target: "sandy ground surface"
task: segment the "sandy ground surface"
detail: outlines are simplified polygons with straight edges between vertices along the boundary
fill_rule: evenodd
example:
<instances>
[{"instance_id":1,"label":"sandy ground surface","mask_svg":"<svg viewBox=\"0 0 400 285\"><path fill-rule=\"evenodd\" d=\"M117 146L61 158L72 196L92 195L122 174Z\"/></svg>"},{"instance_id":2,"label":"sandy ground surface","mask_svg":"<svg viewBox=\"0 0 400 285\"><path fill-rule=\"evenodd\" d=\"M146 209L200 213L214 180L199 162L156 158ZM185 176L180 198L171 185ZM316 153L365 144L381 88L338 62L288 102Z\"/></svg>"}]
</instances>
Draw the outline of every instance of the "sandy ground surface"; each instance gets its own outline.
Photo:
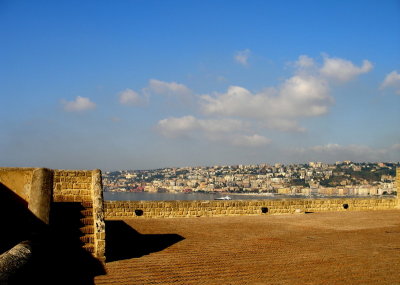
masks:
<instances>
[{"instance_id":1,"label":"sandy ground surface","mask_svg":"<svg viewBox=\"0 0 400 285\"><path fill-rule=\"evenodd\" d=\"M109 260L106 265L107 275L95 277L95 284L331 284L400 284L400 210L388 210L386 211L315 213L309 214L198 218L148 219L135 219L107 222L107 253Z\"/></svg>"}]
</instances>

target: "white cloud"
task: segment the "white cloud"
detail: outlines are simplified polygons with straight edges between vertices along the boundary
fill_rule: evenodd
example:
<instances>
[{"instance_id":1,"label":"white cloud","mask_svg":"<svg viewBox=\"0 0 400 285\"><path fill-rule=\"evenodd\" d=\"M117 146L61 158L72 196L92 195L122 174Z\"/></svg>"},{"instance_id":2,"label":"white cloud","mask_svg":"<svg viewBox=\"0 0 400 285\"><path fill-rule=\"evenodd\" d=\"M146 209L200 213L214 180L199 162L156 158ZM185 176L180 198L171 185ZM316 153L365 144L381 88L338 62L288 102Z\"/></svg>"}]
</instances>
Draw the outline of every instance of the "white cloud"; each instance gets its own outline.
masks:
<instances>
[{"instance_id":1,"label":"white cloud","mask_svg":"<svg viewBox=\"0 0 400 285\"><path fill-rule=\"evenodd\" d=\"M232 119L214 119L200 120L201 119L197 120L199 125L202 130L208 133L227 133L235 131L240 131L245 129L246 125L243 121Z\"/></svg>"},{"instance_id":2,"label":"white cloud","mask_svg":"<svg viewBox=\"0 0 400 285\"><path fill-rule=\"evenodd\" d=\"M275 103L276 106L271 106L277 108L281 114L281 112L286 112L285 116L294 117L306 117L319 116L327 113L329 105L333 102L333 98L329 94L330 90L326 81L320 78L312 76L302 76L296 75L286 81L281 88L279 96Z\"/></svg>"},{"instance_id":3,"label":"white cloud","mask_svg":"<svg viewBox=\"0 0 400 285\"><path fill-rule=\"evenodd\" d=\"M88 110L93 109L97 106L96 105L94 102L90 101L90 99L85 97L77 96L75 100L73 101L69 101L63 100L61 101L64 106L64 110L70 112L79 112Z\"/></svg>"},{"instance_id":4,"label":"white cloud","mask_svg":"<svg viewBox=\"0 0 400 285\"><path fill-rule=\"evenodd\" d=\"M193 92L188 88L184 85L179 83L173 82L167 82L155 79L150 79L148 84L146 87L142 88L140 92L137 92L129 88L126 89L118 94L119 102L124 105L139 106L148 103L151 95L162 95L174 100L175 104L177 98L181 103L188 104L192 101L193 97Z\"/></svg>"},{"instance_id":5,"label":"white cloud","mask_svg":"<svg viewBox=\"0 0 400 285\"><path fill-rule=\"evenodd\" d=\"M167 137L173 137L185 136L189 134L193 131L200 131L208 135L216 134L221 133L228 133L245 129L246 124L241 121L232 119L222 119L218 120L214 119L210 119L206 120L202 119L198 119L192 116L185 116L179 118L173 117L167 118L159 121L157 127L161 134Z\"/></svg>"},{"instance_id":6,"label":"white cloud","mask_svg":"<svg viewBox=\"0 0 400 285\"><path fill-rule=\"evenodd\" d=\"M315 65L314 59L311 58L306 55L300 55L298 59L295 63L295 66L299 68L307 68L314 67Z\"/></svg>"},{"instance_id":7,"label":"white cloud","mask_svg":"<svg viewBox=\"0 0 400 285\"><path fill-rule=\"evenodd\" d=\"M232 140L232 144L236 146L243 147L257 147L264 146L270 143L272 141L271 140L263 136L256 134L252 135L241 135L235 136Z\"/></svg>"},{"instance_id":8,"label":"white cloud","mask_svg":"<svg viewBox=\"0 0 400 285\"><path fill-rule=\"evenodd\" d=\"M248 126L249 125L242 121L233 119L198 119L192 116L185 116L180 118L172 117L165 119L159 121L156 128L160 134L166 137L171 138L189 137L192 138L204 138L210 141L217 142L222 142L236 146L257 147L268 144L271 140L258 134L250 135L243 134L247 131Z\"/></svg>"},{"instance_id":9,"label":"white cloud","mask_svg":"<svg viewBox=\"0 0 400 285\"><path fill-rule=\"evenodd\" d=\"M185 117L178 118L172 117L164 119L159 121L157 125L157 129L160 133L166 137L173 138L184 136L186 136L188 132L190 132L198 128L198 123L195 117L191 116L183 116Z\"/></svg>"},{"instance_id":10,"label":"white cloud","mask_svg":"<svg viewBox=\"0 0 400 285\"><path fill-rule=\"evenodd\" d=\"M230 86L225 94L205 95L201 96L201 106L204 113L208 115L231 116L262 120L265 126L286 131L290 130L305 131L293 120L302 117L310 117L323 115L328 112L328 108L334 100L329 94L329 89L325 80L311 76L299 75L295 75L284 82L278 90L270 88L257 93L253 93L243 87L235 86Z\"/></svg>"},{"instance_id":11,"label":"white cloud","mask_svg":"<svg viewBox=\"0 0 400 285\"><path fill-rule=\"evenodd\" d=\"M225 93L221 93L207 94L200 96L200 106L203 114L210 116L217 116L243 118L257 120L265 127L282 131L299 132L303 132L307 130L298 124L301 118L322 116L328 113L330 106L334 103L334 99L330 94L331 89L329 79L335 79L341 81L347 81L360 74L368 72L372 69L372 64L365 59L361 67L355 66L352 62L339 58L330 58L325 55L322 67L318 66L314 59L306 55L301 55L293 65L295 69L294 75L283 82L280 86L267 88L258 92L253 92L241 86L230 86Z\"/></svg>"},{"instance_id":12,"label":"white cloud","mask_svg":"<svg viewBox=\"0 0 400 285\"><path fill-rule=\"evenodd\" d=\"M119 93L119 102L124 105L126 105L137 106L142 104L146 101L145 97L140 95L136 92L133 90L128 88L123 91Z\"/></svg>"},{"instance_id":13,"label":"white cloud","mask_svg":"<svg viewBox=\"0 0 400 285\"><path fill-rule=\"evenodd\" d=\"M248 60L250 56L251 51L249 49L245 49L245 50L238 51L234 56L235 61L242 65L247 66L248 64Z\"/></svg>"},{"instance_id":14,"label":"white cloud","mask_svg":"<svg viewBox=\"0 0 400 285\"><path fill-rule=\"evenodd\" d=\"M396 71L392 71L391 73L387 74L382 84L381 85L381 89L388 88L395 88L396 91L395 92L400 95L400 74Z\"/></svg>"},{"instance_id":15,"label":"white cloud","mask_svg":"<svg viewBox=\"0 0 400 285\"><path fill-rule=\"evenodd\" d=\"M192 95L192 91L184 85L179 83L173 82L168 82L162 81L155 79L150 79L149 82L148 89L151 93L158 94L169 95L188 96Z\"/></svg>"},{"instance_id":16,"label":"white cloud","mask_svg":"<svg viewBox=\"0 0 400 285\"><path fill-rule=\"evenodd\" d=\"M325 57L323 65L319 64L312 58L306 55L302 55L291 65L295 67L294 75L283 81L279 86L266 88L258 92L254 92L241 86L229 86L225 92L219 93L215 92L197 96L200 110L205 119L198 119L193 116L187 116L178 118L172 117L158 121L157 130L163 135L170 138L185 137L204 139L211 141L224 141L237 146L257 146L264 145L270 142L269 138L262 136L259 129L273 129L285 132L304 132L308 131L300 124L302 119L322 116L328 113L334 99L331 95L330 78L335 78L342 81L347 81L359 74L367 72L372 69L372 64L366 60L360 68L345 59ZM149 84L148 90L154 93L162 94L169 93L185 93L192 92L186 86L174 82L170 83L152 79ZM250 50L240 51L236 56L236 61L246 65ZM344 74L336 74L339 69Z\"/></svg>"},{"instance_id":17,"label":"white cloud","mask_svg":"<svg viewBox=\"0 0 400 285\"><path fill-rule=\"evenodd\" d=\"M338 58L331 58L325 55L324 59L324 63L320 71L322 75L328 78L344 82L348 81L352 79L358 75L371 71L373 67L372 63L367 60L364 60L362 66L358 67L350 61L344 59Z\"/></svg>"},{"instance_id":18,"label":"white cloud","mask_svg":"<svg viewBox=\"0 0 400 285\"><path fill-rule=\"evenodd\" d=\"M292 119L276 118L270 118L267 120L262 124L265 128L279 130L285 132L295 132L302 133L306 132L306 130L303 126L302 128L297 121Z\"/></svg>"},{"instance_id":19,"label":"white cloud","mask_svg":"<svg viewBox=\"0 0 400 285\"><path fill-rule=\"evenodd\" d=\"M166 97L168 101L166 102L176 105L176 103L180 103L184 105L191 105L194 97L194 92L183 84L175 82L167 82L155 79L150 79L148 86L142 89L142 93L149 98L152 95L161 95Z\"/></svg>"}]
</instances>

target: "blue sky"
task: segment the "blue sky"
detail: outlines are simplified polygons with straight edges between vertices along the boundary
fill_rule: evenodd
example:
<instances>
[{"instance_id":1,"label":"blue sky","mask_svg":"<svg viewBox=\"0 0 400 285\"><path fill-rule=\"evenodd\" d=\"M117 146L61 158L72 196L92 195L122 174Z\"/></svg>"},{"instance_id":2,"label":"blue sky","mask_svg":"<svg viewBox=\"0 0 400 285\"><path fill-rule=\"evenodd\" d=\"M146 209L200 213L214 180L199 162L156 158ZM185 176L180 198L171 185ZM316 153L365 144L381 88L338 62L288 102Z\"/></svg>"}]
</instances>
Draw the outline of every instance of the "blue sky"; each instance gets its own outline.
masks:
<instances>
[{"instance_id":1,"label":"blue sky","mask_svg":"<svg viewBox=\"0 0 400 285\"><path fill-rule=\"evenodd\" d=\"M0 166L39 166L68 169L90 168L113 169L145 169L158 167L266 163L299 163L311 161L333 162L342 160L367 161L400 161L400 1L138 1L3 1L0 5L0 91L2 105L0 116Z\"/></svg>"}]
</instances>

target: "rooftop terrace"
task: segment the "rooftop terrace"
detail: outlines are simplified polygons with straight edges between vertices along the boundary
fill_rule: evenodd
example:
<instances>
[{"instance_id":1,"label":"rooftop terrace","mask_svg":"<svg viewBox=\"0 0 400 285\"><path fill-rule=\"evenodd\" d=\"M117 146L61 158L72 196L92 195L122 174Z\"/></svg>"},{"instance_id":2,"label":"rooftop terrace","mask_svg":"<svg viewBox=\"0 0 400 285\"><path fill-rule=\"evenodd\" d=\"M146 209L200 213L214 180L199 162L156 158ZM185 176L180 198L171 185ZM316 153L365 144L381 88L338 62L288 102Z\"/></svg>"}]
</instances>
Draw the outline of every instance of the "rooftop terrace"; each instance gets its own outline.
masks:
<instances>
[{"instance_id":1,"label":"rooftop terrace","mask_svg":"<svg viewBox=\"0 0 400 285\"><path fill-rule=\"evenodd\" d=\"M400 210L387 210L382 211L329 212L307 214L194 218L110 220L106 222L107 237L106 262L107 275L98 276L94 279L96 284L328 284L400 284Z\"/></svg>"}]
</instances>

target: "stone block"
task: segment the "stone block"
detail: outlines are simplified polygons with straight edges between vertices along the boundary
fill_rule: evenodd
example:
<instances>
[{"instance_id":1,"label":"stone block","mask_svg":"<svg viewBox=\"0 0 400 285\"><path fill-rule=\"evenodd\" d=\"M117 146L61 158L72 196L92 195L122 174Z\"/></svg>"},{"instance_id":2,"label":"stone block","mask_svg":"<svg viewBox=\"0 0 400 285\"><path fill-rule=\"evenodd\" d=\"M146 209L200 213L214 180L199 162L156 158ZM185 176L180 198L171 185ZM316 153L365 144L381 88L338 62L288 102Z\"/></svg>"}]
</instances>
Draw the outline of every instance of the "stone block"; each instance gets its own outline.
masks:
<instances>
[{"instance_id":1,"label":"stone block","mask_svg":"<svg viewBox=\"0 0 400 285\"><path fill-rule=\"evenodd\" d=\"M61 202L62 200L62 195L58 194L54 194L53 197L53 201L56 202Z\"/></svg>"},{"instance_id":2,"label":"stone block","mask_svg":"<svg viewBox=\"0 0 400 285\"><path fill-rule=\"evenodd\" d=\"M73 189L81 189L82 188L80 183L73 183L72 186Z\"/></svg>"},{"instance_id":3,"label":"stone block","mask_svg":"<svg viewBox=\"0 0 400 285\"><path fill-rule=\"evenodd\" d=\"M105 240L98 240L96 243L97 251L99 252L103 252L104 254L105 244Z\"/></svg>"}]
</instances>

